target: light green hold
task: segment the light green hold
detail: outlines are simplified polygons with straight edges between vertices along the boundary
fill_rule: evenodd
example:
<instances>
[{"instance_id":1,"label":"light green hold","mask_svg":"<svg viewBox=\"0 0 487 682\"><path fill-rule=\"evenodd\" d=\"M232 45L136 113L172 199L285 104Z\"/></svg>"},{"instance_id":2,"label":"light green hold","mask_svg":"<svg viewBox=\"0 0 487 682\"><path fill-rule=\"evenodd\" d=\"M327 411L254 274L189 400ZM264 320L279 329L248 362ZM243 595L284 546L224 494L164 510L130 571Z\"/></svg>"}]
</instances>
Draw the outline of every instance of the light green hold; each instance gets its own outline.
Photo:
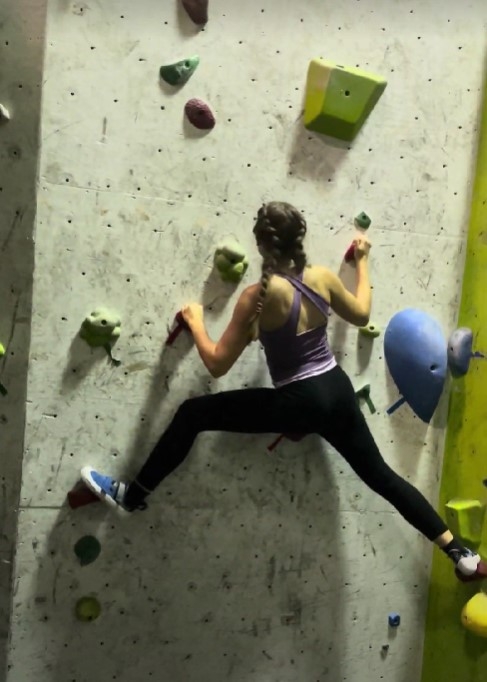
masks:
<instances>
[{"instance_id":1,"label":"light green hold","mask_svg":"<svg viewBox=\"0 0 487 682\"><path fill-rule=\"evenodd\" d=\"M81 597L76 604L75 611L77 619L83 622L91 622L97 619L101 613L101 606L98 600L94 597Z\"/></svg>"},{"instance_id":2,"label":"light green hold","mask_svg":"<svg viewBox=\"0 0 487 682\"><path fill-rule=\"evenodd\" d=\"M369 322L367 325L359 328L359 332L365 336L372 338L376 338L379 337L382 331L378 325L373 322Z\"/></svg>"},{"instance_id":3,"label":"light green hold","mask_svg":"<svg viewBox=\"0 0 487 682\"><path fill-rule=\"evenodd\" d=\"M482 532L486 509L486 505L478 500L468 499L451 499L446 505L446 521L452 533L461 539L466 544L475 545L479 545L482 539Z\"/></svg>"},{"instance_id":4,"label":"light green hold","mask_svg":"<svg viewBox=\"0 0 487 682\"><path fill-rule=\"evenodd\" d=\"M197 68L200 62L200 57L196 55L191 57L169 65L160 66L160 76L164 81L173 86L183 85L187 83Z\"/></svg>"},{"instance_id":5,"label":"light green hold","mask_svg":"<svg viewBox=\"0 0 487 682\"><path fill-rule=\"evenodd\" d=\"M0 358L4 356L6 352L5 347L0 342Z\"/></svg>"},{"instance_id":6,"label":"light green hold","mask_svg":"<svg viewBox=\"0 0 487 682\"><path fill-rule=\"evenodd\" d=\"M80 336L87 344L93 348L100 347L104 348L114 364L118 365L121 363L112 357L111 349L120 336L121 330L121 321L119 316L115 313L104 308L100 308L91 313L84 321L81 327Z\"/></svg>"},{"instance_id":7,"label":"light green hold","mask_svg":"<svg viewBox=\"0 0 487 682\"><path fill-rule=\"evenodd\" d=\"M308 71L305 102L304 125L309 130L351 142L356 136L371 113L386 87L387 82L384 78L358 68L339 65L331 61L319 58L311 60Z\"/></svg>"},{"instance_id":8,"label":"light green hold","mask_svg":"<svg viewBox=\"0 0 487 682\"><path fill-rule=\"evenodd\" d=\"M371 220L369 216L364 212L362 212L355 218L355 222L357 226L363 229L367 229L369 228L371 224Z\"/></svg>"},{"instance_id":9,"label":"light green hold","mask_svg":"<svg viewBox=\"0 0 487 682\"><path fill-rule=\"evenodd\" d=\"M231 244L229 245L224 245L216 249L214 260L214 266L219 273L222 280L226 282L239 283L243 278L248 268L249 263L246 254L238 244Z\"/></svg>"}]
</instances>

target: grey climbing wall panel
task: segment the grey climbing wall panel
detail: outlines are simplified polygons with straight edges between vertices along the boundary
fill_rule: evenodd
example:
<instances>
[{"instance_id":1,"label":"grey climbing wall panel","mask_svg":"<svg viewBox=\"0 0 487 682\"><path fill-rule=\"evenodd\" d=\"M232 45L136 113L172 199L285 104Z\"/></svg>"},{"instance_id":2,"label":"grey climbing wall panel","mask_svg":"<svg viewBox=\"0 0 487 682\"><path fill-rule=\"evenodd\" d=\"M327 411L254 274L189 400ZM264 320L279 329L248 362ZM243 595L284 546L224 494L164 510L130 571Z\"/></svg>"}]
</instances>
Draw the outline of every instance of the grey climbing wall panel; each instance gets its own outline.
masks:
<instances>
[{"instance_id":1,"label":"grey climbing wall panel","mask_svg":"<svg viewBox=\"0 0 487 682\"><path fill-rule=\"evenodd\" d=\"M210 308L208 324L213 337L222 330L237 293L210 275L215 247L228 240L238 240L247 253L254 253L252 219L263 200L286 198L305 210L311 232L306 246L311 258L337 269L354 233L353 218L364 209L372 218L374 303L373 320L383 328L398 309L417 304L438 318L447 332L454 327L458 300L484 50L486 10L480 0L438 14L437 3L367 0L231 3L213 0L206 30L196 28L178 3L50 0L48 11L36 249L36 266L26 438L8 682L171 680L361 681L418 682L431 548L384 502L366 489L334 451L311 437L298 444L283 442L270 456L267 437L202 435L187 462L155 493L150 511L122 522L97 505L71 512L64 499L85 463L120 475L134 472L181 401L190 395L230 388L269 384L261 351L254 345L238 362L232 374L218 381L210 380L184 333L169 350L162 347L175 312L189 299L203 299ZM329 335L338 357L357 384L369 379L377 412L366 417L388 462L435 501L440 470L445 400L429 429L405 409L388 418L384 411L398 394L386 374L380 340L371 342L349 326L334 320ZM383 73L390 85L351 149L306 132L301 120L306 68L315 55ZM124 323L116 351L123 365L112 367L102 349L93 351L75 337L84 317L99 306L117 309ZM159 66L198 53L202 62L188 84L176 92L159 81ZM219 123L209 134L194 130L184 118L184 104L193 96L208 102ZM72 547L84 535L96 535L103 547L97 562L81 567ZM79 597L94 595L103 609L96 623L79 623L73 613ZM393 638L388 631L387 615L399 611L402 621ZM258 278L258 259L250 264L245 283Z\"/></svg>"},{"instance_id":2,"label":"grey climbing wall panel","mask_svg":"<svg viewBox=\"0 0 487 682\"><path fill-rule=\"evenodd\" d=\"M0 360L0 382L7 391L7 396L0 395L0 679L5 679L6 649L8 638L12 570L15 547L25 424L25 413L29 348L34 250L33 240L37 187L38 139L39 127L46 3L41 0L8 0L0 3L0 103L9 111L10 121L0 123L0 342L6 347L6 354Z\"/></svg>"}]
</instances>

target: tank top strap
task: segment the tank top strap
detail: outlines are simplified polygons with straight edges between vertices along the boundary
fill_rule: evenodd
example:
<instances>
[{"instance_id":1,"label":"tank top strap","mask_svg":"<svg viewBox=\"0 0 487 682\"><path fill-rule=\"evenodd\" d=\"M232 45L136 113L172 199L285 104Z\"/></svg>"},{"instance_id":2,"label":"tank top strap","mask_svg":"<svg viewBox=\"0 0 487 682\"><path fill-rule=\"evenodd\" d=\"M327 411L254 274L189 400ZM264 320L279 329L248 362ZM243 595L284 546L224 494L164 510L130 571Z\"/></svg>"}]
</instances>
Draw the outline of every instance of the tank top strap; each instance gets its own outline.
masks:
<instances>
[{"instance_id":1,"label":"tank top strap","mask_svg":"<svg viewBox=\"0 0 487 682\"><path fill-rule=\"evenodd\" d=\"M298 317L299 320L299 312L301 301L301 295L303 295L314 304L319 311L326 317L329 315L330 309L329 303L319 294L305 284L303 280L303 273L301 272L296 277L289 275L278 273L276 273L291 283L295 289L295 295L293 301L293 312L296 299L296 292L299 292Z\"/></svg>"}]
</instances>

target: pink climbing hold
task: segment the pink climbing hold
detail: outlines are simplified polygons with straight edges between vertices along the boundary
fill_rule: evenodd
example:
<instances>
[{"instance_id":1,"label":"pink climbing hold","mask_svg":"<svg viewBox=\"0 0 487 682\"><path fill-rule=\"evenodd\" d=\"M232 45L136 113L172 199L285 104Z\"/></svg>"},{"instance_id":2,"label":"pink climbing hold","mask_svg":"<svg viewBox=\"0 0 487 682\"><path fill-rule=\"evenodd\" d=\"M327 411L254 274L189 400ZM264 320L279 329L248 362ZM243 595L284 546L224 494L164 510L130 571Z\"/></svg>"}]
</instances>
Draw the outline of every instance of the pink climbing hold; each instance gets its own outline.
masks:
<instances>
[{"instance_id":1,"label":"pink climbing hold","mask_svg":"<svg viewBox=\"0 0 487 682\"><path fill-rule=\"evenodd\" d=\"M191 124L197 128L203 130L209 130L214 128L216 122L212 111L206 103L198 99L191 99L186 103L185 110L186 115Z\"/></svg>"},{"instance_id":2,"label":"pink climbing hold","mask_svg":"<svg viewBox=\"0 0 487 682\"><path fill-rule=\"evenodd\" d=\"M191 19L194 23L200 25L208 23L208 0L182 0L182 4Z\"/></svg>"}]
</instances>

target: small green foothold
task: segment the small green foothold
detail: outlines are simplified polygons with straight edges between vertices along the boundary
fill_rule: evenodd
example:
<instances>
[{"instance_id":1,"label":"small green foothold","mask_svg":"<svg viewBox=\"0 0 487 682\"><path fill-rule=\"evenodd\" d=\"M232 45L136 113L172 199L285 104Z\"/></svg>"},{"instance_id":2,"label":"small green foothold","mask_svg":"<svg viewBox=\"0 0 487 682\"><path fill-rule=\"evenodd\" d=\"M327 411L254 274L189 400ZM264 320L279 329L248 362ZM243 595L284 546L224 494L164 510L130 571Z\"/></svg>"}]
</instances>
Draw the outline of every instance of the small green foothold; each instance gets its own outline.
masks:
<instances>
[{"instance_id":1,"label":"small green foothold","mask_svg":"<svg viewBox=\"0 0 487 682\"><path fill-rule=\"evenodd\" d=\"M355 219L357 226L363 229L367 229L369 228L371 224L371 220L369 216L364 212L361 212Z\"/></svg>"},{"instance_id":2,"label":"small green foothold","mask_svg":"<svg viewBox=\"0 0 487 682\"><path fill-rule=\"evenodd\" d=\"M4 356L6 351L5 352L5 347L0 342L0 358Z\"/></svg>"},{"instance_id":3,"label":"small green foothold","mask_svg":"<svg viewBox=\"0 0 487 682\"><path fill-rule=\"evenodd\" d=\"M187 83L197 68L200 62L200 57L196 55L183 60L167 65L161 66L160 71L160 76L164 81L173 86L183 85Z\"/></svg>"},{"instance_id":4,"label":"small green foothold","mask_svg":"<svg viewBox=\"0 0 487 682\"><path fill-rule=\"evenodd\" d=\"M101 606L98 600L94 597L81 597L76 604L75 611L77 619L84 622L90 622L95 620L101 615Z\"/></svg>"},{"instance_id":5,"label":"small green foothold","mask_svg":"<svg viewBox=\"0 0 487 682\"><path fill-rule=\"evenodd\" d=\"M376 338L380 336L381 332L381 328L373 322L369 322L369 324L365 326L359 328L359 332L365 336Z\"/></svg>"},{"instance_id":6,"label":"small green foothold","mask_svg":"<svg viewBox=\"0 0 487 682\"><path fill-rule=\"evenodd\" d=\"M355 394L358 399L363 399L366 403L369 409L371 414L373 414L377 411L371 397L371 389L370 384L365 384L359 389L355 390Z\"/></svg>"},{"instance_id":7,"label":"small green foothold","mask_svg":"<svg viewBox=\"0 0 487 682\"><path fill-rule=\"evenodd\" d=\"M81 566L86 566L96 561L101 551L101 546L99 541L94 536L85 536L79 540L74 547L74 551L80 562Z\"/></svg>"},{"instance_id":8,"label":"small green foothold","mask_svg":"<svg viewBox=\"0 0 487 682\"><path fill-rule=\"evenodd\" d=\"M219 273L222 280L226 282L239 283L244 276L248 268L249 263L246 254L238 244L233 244L221 246L215 250L214 263L215 267Z\"/></svg>"}]
</instances>

